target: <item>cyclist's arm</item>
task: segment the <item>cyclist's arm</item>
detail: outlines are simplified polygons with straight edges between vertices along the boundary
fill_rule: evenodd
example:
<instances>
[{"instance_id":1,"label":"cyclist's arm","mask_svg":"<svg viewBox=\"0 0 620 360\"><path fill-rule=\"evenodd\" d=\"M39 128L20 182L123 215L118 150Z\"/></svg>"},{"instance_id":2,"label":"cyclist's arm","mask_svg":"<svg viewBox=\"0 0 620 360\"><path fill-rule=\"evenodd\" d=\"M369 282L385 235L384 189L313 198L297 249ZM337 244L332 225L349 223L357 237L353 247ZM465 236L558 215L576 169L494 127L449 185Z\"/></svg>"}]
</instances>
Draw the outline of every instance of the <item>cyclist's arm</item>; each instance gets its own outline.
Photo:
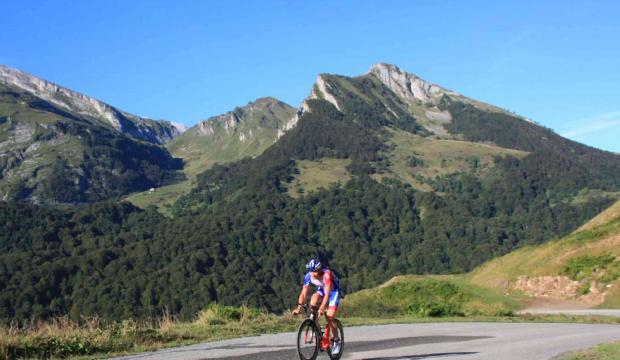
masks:
<instances>
[{"instance_id":1,"label":"cyclist's arm","mask_svg":"<svg viewBox=\"0 0 620 360\"><path fill-rule=\"evenodd\" d=\"M301 305L306 303L306 300L309 289L309 286L306 285L305 287L304 285L298 299L298 306L302 306Z\"/></svg>"},{"instance_id":2,"label":"cyclist's arm","mask_svg":"<svg viewBox=\"0 0 620 360\"><path fill-rule=\"evenodd\" d=\"M303 285L301 292L299 296L298 301L297 311L301 311L301 305L306 303L307 294L308 294L310 286L311 280L310 274L308 273L307 273L304 278Z\"/></svg>"},{"instance_id":3,"label":"cyclist's arm","mask_svg":"<svg viewBox=\"0 0 620 360\"><path fill-rule=\"evenodd\" d=\"M320 310L324 311L326 309L329 302L330 294L331 290L333 286L333 280L331 271L327 271L323 276L324 290L325 295L322 300L321 307L320 305Z\"/></svg>"}]
</instances>

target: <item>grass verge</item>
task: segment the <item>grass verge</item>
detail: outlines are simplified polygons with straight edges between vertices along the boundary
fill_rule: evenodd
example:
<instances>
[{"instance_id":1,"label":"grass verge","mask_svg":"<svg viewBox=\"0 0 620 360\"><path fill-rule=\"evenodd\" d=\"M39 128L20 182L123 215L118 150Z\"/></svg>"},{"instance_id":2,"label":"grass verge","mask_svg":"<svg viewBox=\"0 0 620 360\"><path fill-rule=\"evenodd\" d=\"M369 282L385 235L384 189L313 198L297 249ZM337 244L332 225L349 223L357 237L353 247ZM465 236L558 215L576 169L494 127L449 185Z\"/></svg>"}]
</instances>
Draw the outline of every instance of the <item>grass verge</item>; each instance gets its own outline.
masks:
<instances>
[{"instance_id":1,"label":"grass verge","mask_svg":"<svg viewBox=\"0 0 620 360\"><path fill-rule=\"evenodd\" d=\"M620 341L611 343L602 344L586 350L572 352L563 355L556 359L560 360L615 360L620 359Z\"/></svg>"},{"instance_id":2,"label":"grass verge","mask_svg":"<svg viewBox=\"0 0 620 360\"><path fill-rule=\"evenodd\" d=\"M63 317L46 323L38 323L23 327L0 327L0 359L37 358L58 358L91 359L125 355L165 348L226 339L295 330L302 319L284 315L279 316L247 307L233 307L214 304L202 311L190 322L178 321L167 315L156 321L144 322L133 321L107 322L97 319L87 319L79 325ZM431 317L421 316L417 313L401 314L393 313L387 316L340 316L345 327L365 325L373 325L405 323L452 322L552 322L620 324L620 318L588 316L542 315L497 316L485 315Z\"/></svg>"}]
</instances>

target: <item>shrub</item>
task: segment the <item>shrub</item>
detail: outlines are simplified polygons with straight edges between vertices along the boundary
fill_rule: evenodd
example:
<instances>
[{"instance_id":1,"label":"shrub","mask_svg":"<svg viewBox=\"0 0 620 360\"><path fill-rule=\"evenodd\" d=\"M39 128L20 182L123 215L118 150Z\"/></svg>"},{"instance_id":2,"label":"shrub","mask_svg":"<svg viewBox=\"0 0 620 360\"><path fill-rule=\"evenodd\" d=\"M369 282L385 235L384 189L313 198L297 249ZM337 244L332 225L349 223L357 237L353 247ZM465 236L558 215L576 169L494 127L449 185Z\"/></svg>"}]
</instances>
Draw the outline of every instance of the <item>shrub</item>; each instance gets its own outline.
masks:
<instances>
[{"instance_id":1,"label":"shrub","mask_svg":"<svg viewBox=\"0 0 620 360\"><path fill-rule=\"evenodd\" d=\"M585 255L569 259L562 270L562 273L574 280L579 281L589 277L595 273L603 271L615 265L614 263L619 263L612 254L604 254L595 256Z\"/></svg>"}]
</instances>

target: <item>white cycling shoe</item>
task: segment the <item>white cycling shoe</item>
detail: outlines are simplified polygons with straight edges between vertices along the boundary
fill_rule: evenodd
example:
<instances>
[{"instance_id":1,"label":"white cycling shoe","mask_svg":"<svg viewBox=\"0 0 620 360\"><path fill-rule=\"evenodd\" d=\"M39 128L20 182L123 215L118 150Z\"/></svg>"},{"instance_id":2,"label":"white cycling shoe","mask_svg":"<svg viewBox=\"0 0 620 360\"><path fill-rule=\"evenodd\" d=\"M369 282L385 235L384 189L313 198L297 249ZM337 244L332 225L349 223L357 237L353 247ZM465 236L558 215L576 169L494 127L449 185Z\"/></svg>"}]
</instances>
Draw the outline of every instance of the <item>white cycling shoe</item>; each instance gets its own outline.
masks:
<instances>
[{"instance_id":1,"label":"white cycling shoe","mask_svg":"<svg viewBox=\"0 0 620 360\"><path fill-rule=\"evenodd\" d=\"M333 354L337 354L340 353L341 349L341 343L339 339L333 339L332 342L331 351Z\"/></svg>"}]
</instances>

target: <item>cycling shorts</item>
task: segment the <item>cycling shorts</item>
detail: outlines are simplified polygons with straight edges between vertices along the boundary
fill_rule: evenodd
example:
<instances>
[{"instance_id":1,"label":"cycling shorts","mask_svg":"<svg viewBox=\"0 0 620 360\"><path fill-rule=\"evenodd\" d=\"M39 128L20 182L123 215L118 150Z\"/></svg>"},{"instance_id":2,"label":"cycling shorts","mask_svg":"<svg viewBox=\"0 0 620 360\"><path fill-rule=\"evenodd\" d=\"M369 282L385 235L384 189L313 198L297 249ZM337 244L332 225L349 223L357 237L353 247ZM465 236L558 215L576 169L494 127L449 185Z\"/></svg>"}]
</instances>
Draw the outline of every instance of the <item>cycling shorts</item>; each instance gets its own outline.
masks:
<instances>
[{"instance_id":1,"label":"cycling shorts","mask_svg":"<svg viewBox=\"0 0 620 360\"><path fill-rule=\"evenodd\" d=\"M341 296L339 290L333 290L335 291L330 291L328 303L328 308L336 310L338 308L340 301ZM323 297L325 296L325 293L323 289L320 289L316 291Z\"/></svg>"}]
</instances>

